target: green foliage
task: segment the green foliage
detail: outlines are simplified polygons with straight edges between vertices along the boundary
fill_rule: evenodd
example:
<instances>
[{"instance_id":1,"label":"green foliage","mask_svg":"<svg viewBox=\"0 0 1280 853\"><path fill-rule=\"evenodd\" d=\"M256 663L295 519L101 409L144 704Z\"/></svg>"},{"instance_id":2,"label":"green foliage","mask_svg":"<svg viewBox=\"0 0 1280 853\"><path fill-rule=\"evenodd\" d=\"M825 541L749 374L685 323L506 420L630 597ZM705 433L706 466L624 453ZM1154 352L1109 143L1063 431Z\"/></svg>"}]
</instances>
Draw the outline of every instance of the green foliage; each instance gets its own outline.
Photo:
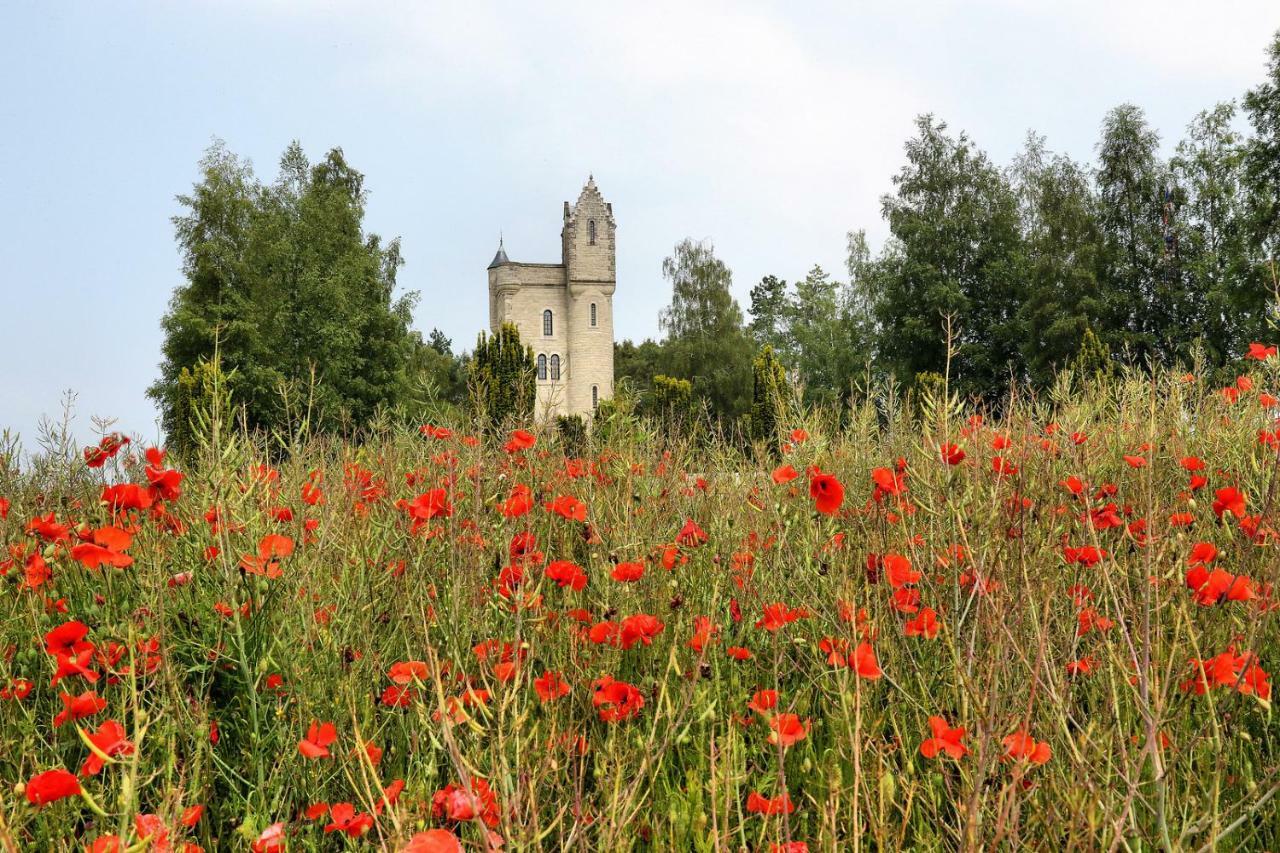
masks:
<instances>
[{"instance_id":1,"label":"green foliage","mask_svg":"<svg viewBox=\"0 0 1280 853\"><path fill-rule=\"evenodd\" d=\"M1026 333L1021 352L1030 380L1043 387L1052 382L1055 371L1069 364L1079 351L1084 336L1104 314L1100 281L1103 239L1087 171L1067 157L1046 152L1041 138L1031 135L1011 172L1021 205L1026 257L1027 292L1019 312L1019 320Z\"/></svg>"},{"instance_id":2,"label":"green foliage","mask_svg":"<svg viewBox=\"0 0 1280 853\"><path fill-rule=\"evenodd\" d=\"M1171 165L1175 183L1185 196L1184 210L1185 226L1178 235L1177 248L1185 260L1186 273L1198 296L1200 311L1193 333L1204 347L1210 363L1221 366L1239 357L1251 341L1261 340L1266 332L1266 313L1270 294L1262 265L1251 261L1246 204L1244 163L1246 150L1243 138L1235 128L1236 109L1234 103L1224 103L1199 114L1188 128L1188 137L1179 144Z\"/></svg>"},{"instance_id":3,"label":"green foliage","mask_svg":"<svg viewBox=\"0 0 1280 853\"><path fill-rule=\"evenodd\" d=\"M669 427L677 428L688 423L694 415L693 404L693 387L690 381L659 374L652 377L648 406L649 413L658 418Z\"/></svg>"},{"instance_id":4,"label":"green foliage","mask_svg":"<svg viewBox=\"0 0 1280 853\"><path fill-rule=\"evenodd\" d=\"M750 437L753 442L762 442L771 452L776 453L779 447L779 431L785 421L785 414L790 398L790 391L784 367L774 354L772 347L766 343L753 361L753 397L750 418Z\"/></svg>"},{"instance_id":5,"label":"green foliage","mask_svg":"<svg viewBox=\"0 0 1280 853\"><path fill-rule=\"evenodd\" d=\"M1249 215L1248 223L1253 243L1259 247L1259 262L1280 257L1280 31L1276 32L1268 51L1268 62L1265 80L1244 95L1243 104L1253 130L1244 154L1244 164Z\"/></svg>"},{"instance_id":6,"label":"green foliage","mask_svg":"<svg viewBox=\"0 0 1280 853\"><path fill-rule=\"evenodd\" d=\"M746 413L750 403L750 364L751 342L744 329L741 310L731 293L731 273L726 265L716 257L710 243L700 243L687 239L678 243L672 256L663 261L663 274L672 283L672 302L661 314L661 326L668 336L663 345L660 361L665 375L691 381L694 396L706 401L713 412L729 422Z\"/></svg>"},{"instance_id":7,"label":"green foliage","mask_svg":"<svg viewBox=\"0 0 1280 853\"><path fill-rule=\"evenodd\" d=\"M403 262L397 240L384 245L378 236L362 230L366 195L363 178L336 148L312 166L295 141L281 157L279 177L270 185L258 181L250 166L217 142L201 160L202 177L190 194L178 197L186 212L173 220L186 280L175 292L163 321L162 374L149 392L160 408L166 433L173 435L185 430L180 376L217 352L231 392L251 428L282 429L304 424L323 429L367 424L379 408L396 407L405 401L410 387L408 368L421 341L409 328L415 293L395 298L396 272Z\"/></svg>"},{"instance_id":8,"label":"green foliage","mask_svg":"<svg viewBox=\"0 0 1280 853\"><path fill-rule=\"evenodd\" d=\"M625 340L616 343L614 353L615 387L619 382L626 381L634 392L643 397L649 390L652 377L665 371L664 345L649 339L638 344Z\"/></svg>"},{"instance_id":9,"label":"green foliage","mask_svg":"<svg viewBox=\"0 0 1280 853\"><path fill-rule=\"evenodd\" d=\"M481 331L471 363L470 384L473 404L479 417L496 429L510 422L525 422L533 415L536 398L536 364L532 347L522 345L518 328L514 324L504 323L492 337Z\"/></svg>"},{"instance_id":10,"label":"green foliage","mask_svg":"<svg viewBox=\"0 0 1280 853\"><path fill-rule=\"evenodd\" d=\"M952 373L962 394L993 398L1007 385L1010 367L1017 365L1023 336L1017 314L1025 295L1025 260L1016 199L1008 182L966 135L949 136L945 124L925 115L917 121L918 135L906 143L907 163L894 178L896 193L883 199L883 208L893 238L886 254L873 312L881 332L878 348L884 368L907 378L928 371L945 372L948 352L948 320L952 337L953 359Z\"/></svg>"},{"instance_id":11,"label":"green foliage","mask_svg":"<svg viewBox=\"0 0 1280 853\"><path fill-rule=\"evenodd\" d=\"M786 281L773 275L766 275L750 291L750 310L751 320L748 326L749 333L756 347L769 346L782 357L791 354L791 339L788 327L788 316L791 300Z\"/></svg>"},{"instance_id":12,"label":"green foliage","mask_svg":"<svg viewBox=\"0 0 1280 853\"><path fill-rule=\"evenodd\" d=\"M1125 352L1137 362L1163 361L1186 354L1196 313L1196 294L1185 282L1172 239L1176 222L1165 223L1165 216L1177 214L1170 176L1158 156L1159 137L1147 124L1142 109L1125 103L1109 112L1103 123L1103 135L1099 145L1098 189L1100 204L1100 222L1104 235L1107 315L1104 338L1113 352Z\"/></svg>"},{"instance_id":13,"label":"green foliage","mask_svg":"<svg viewBox=\"0 0 1280 853\"><path fill-rule=\"evenodd\" d=\"M588 448L587 441L588 435L586 420L581 415L561 415L556 418L556 430L562 450L567 457L576 458L586 454Z\"/></svg>"},{"instance_id":14,"label":"green foliage","mask_svg":"<svg viewBox=\"0 0 1280 853\"><path fill-rule=\"evenodd\" d=\"M216 441L217 436L212 434L212 427L230 414L233 401L229 390L232 378L222 372L219 361L201 358L192 368L182 368L177 380L177 391L173 414L173 424L167 436L168 447L185 459L192 459L201 442Z\"/></svg>"},{"instance_id":15,"label":"green foliage","mask_svg":"<svg viewBox=\"0 0 1280 853\"><path fill-rule=\"evenodd\" d=\"M1095 334L1092 328L1086 328L1079 349L1071 366L1074 372L1079 376L1086 379L1110 376L1114 369L1114 363L1109 353L1099 337Z\"/></svg>"}]
</instances>

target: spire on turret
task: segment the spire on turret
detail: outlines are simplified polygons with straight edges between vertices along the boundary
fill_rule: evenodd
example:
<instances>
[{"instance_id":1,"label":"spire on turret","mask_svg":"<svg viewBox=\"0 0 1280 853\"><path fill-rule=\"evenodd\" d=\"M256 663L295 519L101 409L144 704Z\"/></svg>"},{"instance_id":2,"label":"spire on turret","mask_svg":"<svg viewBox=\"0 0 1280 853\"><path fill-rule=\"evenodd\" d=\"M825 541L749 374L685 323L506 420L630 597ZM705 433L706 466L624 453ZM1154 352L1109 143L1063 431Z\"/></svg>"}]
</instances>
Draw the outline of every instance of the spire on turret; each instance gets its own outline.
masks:
<instances>
[{"instance_id":1,"label":"spire on turret","mask_svg":"<svg viewBox=\"0 0 1280 853\"><path fill-rule=\"evenodd\" d=\"M500 231L500 238L499 247L492 261L488 267L490 269L510 262L504 248L503 236Z\"/></svg>"}]
</instances>

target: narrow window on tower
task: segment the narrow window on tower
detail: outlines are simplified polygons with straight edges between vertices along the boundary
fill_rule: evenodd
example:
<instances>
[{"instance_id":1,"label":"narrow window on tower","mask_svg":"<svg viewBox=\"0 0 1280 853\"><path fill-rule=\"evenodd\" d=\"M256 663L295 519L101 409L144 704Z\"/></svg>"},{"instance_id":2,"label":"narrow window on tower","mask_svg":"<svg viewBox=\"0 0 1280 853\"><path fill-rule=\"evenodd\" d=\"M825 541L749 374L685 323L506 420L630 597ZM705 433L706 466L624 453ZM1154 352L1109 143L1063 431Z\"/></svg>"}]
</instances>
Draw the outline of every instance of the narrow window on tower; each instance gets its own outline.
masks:
<instances>
[{"instance_id":1,"label":"narrow window on tower","mask_svg":"<svg viewBox=\"0 0 1280 853\"><path fill-rule=\"evenodd\" d=\"M557 354L552 354L550 361L550 379L553 381L560 381L560 356Z\"/></svg>"},{"instance_id":2,"label":"narrow window on tower","mask_svg":"<svg viewBox=\"0 0 1280 853\"><path fill-rule=\"evenodd\" d=\"M547 359L545 354L539 354L537 358L537 378L540 380L547 380Z\"/></svg>"},{"instance_id":3,"label":"narrow window on tower","mask_svg":"<svg viewBox=\"0 0 1280 853\"><path fill-rule=\"evenodd\" d=\"M596 224L594 220L589 220L588 224L589 244L594 246L596 243Z\"/></svg>"},{"instance_id":4,"label":"narrow window on tower","mask_svg":"<svg viewBox=\"0 0 1280 853\"><path fill-rule=\"evenodd\" d=\"M598 408L598 386L594 385L592 387L592 404L593 410Z\"/></svg>"},{"instance_id":5,"label":"narrow window on tower","mask_svg":"<svg viewBox=\"0 0 1280 853\"><path fill-rule=\"evenodd\" d=\"M548 309L543 312L543 335L549 337L553 335L553 318L552 311Z\"/></svg>"},{"instance_id":6,"label":"narrow window on tower","mask_svg":"<svg viewBox=\"0 0 1280 853\"><path fill-rule=\"evenodd\" d=\"M597 307L596 303L590 303L590 326L595 327L597 326Z\"/></svg>"}]
</instances>

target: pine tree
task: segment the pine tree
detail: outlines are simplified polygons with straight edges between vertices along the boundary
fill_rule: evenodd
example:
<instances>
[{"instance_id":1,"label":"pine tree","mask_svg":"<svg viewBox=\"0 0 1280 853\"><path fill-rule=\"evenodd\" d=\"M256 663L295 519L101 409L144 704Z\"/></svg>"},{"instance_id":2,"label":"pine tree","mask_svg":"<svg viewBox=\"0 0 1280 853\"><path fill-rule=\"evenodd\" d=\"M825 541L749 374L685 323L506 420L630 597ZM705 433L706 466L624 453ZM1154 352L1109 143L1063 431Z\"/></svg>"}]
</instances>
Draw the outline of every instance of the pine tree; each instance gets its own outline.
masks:
<instances>
[{"instance_id":1,"label":"pine tree","mask_svg":"<svg viewBox=\"0 0 1280 853\"><path fill-rule=\"evenodd\" d=\"M505 323L491 336L481 331L471 363L470 383L473 403L479 417L496 430L510 423L524 423L533 415L536 398L537 367L532 347L522 345L518 328L513 323Z\"/></svg>"},{"instance_id":2,"label":"pine tree","mask_svg":"<svg viewBox=\"0 0 1280 853\"><path fill-rule=\"evenodd\" d=\"M764 443L771 453L777 453L779 446L779 431L785 420L786 407L790 396L785 369L775 355L771 347L765 344L753 361L753 395L750 416L750 436L752 441Z\"/></svg>"},{"instance_id":3,"label":"pine tree","mask_svg":"<svg viewBox=\"0 0 1280 853\"><path fill-rule=\"evenodd\" d=\"M773 275L766 275L750 291L750 311L751 319L748 329L755 346L769 345L783 358L791 349L787 317L790 300L787 282Z\"/></svg>"},{"instance_id":4,"label":"pine tree","mask_svg":"<svg viewBox=\"0 0 1280 853\"><path fill-rule=\"evenodd\" d=\"M657 374L652 377L649 407L650 412L668 427L678 429L689 422L694 414L692 404L692 385L690 381Z\"/></svg>"}]
</instances>

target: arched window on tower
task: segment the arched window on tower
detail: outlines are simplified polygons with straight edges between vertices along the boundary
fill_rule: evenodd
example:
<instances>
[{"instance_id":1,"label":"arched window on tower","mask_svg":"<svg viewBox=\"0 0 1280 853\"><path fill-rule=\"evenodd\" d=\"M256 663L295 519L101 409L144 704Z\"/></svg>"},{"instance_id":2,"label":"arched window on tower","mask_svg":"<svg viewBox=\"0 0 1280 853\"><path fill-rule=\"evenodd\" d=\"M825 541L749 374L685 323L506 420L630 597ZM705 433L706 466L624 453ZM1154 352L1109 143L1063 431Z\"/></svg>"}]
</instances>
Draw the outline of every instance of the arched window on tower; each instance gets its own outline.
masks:
<instances>
[{"instance_id":1,"label":"arched window on tower","mask_svg":"<svg viewBox=\"0 0 1280 853\"><path fill-rule=\"evenodd\" d=\"M596 303L590 303L590 326L595 327L597 326L597 307Z\"/></svg>"},{"instance_id":2,"label":"arched window on tower","mask_svg":"<svg viewBox=\"0 0 1280 853\"><path fill-rule=\"evenodd\" d=\"M543 335L549 337L553 335L553 316L552 311L548 309L543 311Z\"/></svg>"},{"instance_id":3,"label":"arched window on tower","mask_svg":"<svg viewBox=\"0 0 1280 853\"><path fill-rule=\"evenodd\" d=\"M589 245L596 245L596 224L595 220L589 220L588 225Z\"/></svg>"},{"instance_id":4,"label":"arched window on tower","mask_svg":"<svg viewBox=\"0 0 1280 853\"><path fill-rule=\"evenodd\" d=\"M550 379L553 381L560 381L561 360L559 354L552 354L550 361Z\"/></svg>"},{"instance_id":5,"label":"arched window on tower","mask_svg":"<svg viewBox=\"0 0 1280 853\"><path fill-rule=\"evenodd\" d=\"M538 380L547 380L547 358L545 354L539 354L537 358L537 376Z\"/></svg>"},{"instance_id":6,"label":"arched window on tower","mask_svg":"<svg viewBox=\"0 0 1280 853\"><path fill-rule=\"evenodd\" d=\"M598 386L593 384L592 389L592 406L593 410L598 409L599 400L598 399Z\"/></svg>"}]
</instances>

